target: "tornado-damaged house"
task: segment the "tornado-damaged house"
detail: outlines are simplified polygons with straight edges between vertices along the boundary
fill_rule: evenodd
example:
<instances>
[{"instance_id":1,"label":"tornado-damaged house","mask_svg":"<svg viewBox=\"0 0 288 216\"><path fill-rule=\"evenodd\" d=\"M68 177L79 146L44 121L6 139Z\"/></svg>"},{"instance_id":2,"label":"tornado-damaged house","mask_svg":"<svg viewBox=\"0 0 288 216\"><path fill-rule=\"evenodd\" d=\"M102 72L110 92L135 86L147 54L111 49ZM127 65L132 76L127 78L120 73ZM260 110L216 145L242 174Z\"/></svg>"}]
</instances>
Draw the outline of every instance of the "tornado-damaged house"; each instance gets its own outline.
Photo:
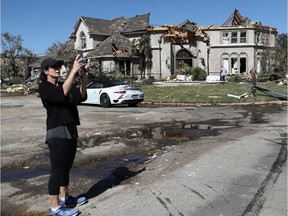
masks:
<instances>
[{"instance_id":1,"label":"tornado-damaged house","mask_svg":"<svg viewBox=\"0 0 288 216\"><path fill-rule=\"evenodd\" d=\"M136 56L132 51L133 44L132 43L133 39L137 39L146 34L146 29L150 26L149 21L149 14L143 14L145 15L140 15L130 18L121 17L111 20L98 19L87 17L80 17L76 24L70 37L75 41L75 49L83 51L84 57L89 59L93 62L97 62L96 68L105 74L118 68L125 76L140 75L139 64L139 56Z\"/></svg>"},{"instance_id":2,"label":"tornado-damaged house","mask_svg":"<svg viewBox=\"0 0 288 216\"><path fill-rule=\"evenodd\" d=\"M196 26L196 24L188 20L178 25L169 25L149 28L146 30L150 33L151 41L151 45L153 49L153 62L152 75L158 78L164 78L169 75L173 74L177 74L183 62L187 63L190 67L199 67L206 71L208 76L207 79L215 80L219 79L219 73L222 65L226 68L229 74L239 74L247 72L252 69L260 72L262 67L261 64L262 55L265 50L273 49L276 45L276 41L277 29L269 26L262 25L261 22L252 22L249 18L241 16L236 8L231 16L220 26Z\"/></svg>"},{"instance_id":3,"label":"tornado-damaged house","mask_svg":"<svg viewBox=\"0 0 288 216\"><path fill-rule=\"evenodd\" d=\"M179 72L184 62L191 67L199 67L206 71L208 77L218 79L220 67L223 65L227 70L229 74L239 74L247 72L253 69L261 73L261 59L265 50L275 48L277 29L269 26L262 25L259 21L253 22L248 18L240 15L239 11L235 9L231 16L221 26L199 26L195 23L187 20L180 24L175 25L173 24L154 27L150 25L149 19L150 13L136 16L131 18L120 17L112 20L106 20L80 16L69 39L74 42L74 49L83 51L84 57L91 60L98 70L104 73L108 73L117 69L125 76L132 76L143 77L143 68L140 63L144 59L138 54L132 51L135 49L135 41L148 36L150 43L149 49L151 50L150 63L145 68L144 77L154 76L158 80L164 80L168 77Z\"/></svg>"}]
</instances>

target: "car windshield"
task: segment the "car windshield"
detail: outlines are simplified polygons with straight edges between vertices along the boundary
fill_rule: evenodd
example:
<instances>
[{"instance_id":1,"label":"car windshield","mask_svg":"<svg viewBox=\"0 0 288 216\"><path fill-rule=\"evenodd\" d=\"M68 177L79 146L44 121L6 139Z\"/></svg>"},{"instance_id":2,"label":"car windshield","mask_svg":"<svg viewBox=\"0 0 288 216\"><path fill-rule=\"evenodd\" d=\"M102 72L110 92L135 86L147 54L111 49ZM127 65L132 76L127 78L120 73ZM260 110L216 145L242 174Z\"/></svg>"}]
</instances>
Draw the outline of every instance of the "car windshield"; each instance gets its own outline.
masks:
<instances>
[{"instance_id":1,"label":"car windshield","mask_svg":"<svg viewBox=\"0 0 288 216\"><path fill-rule=\"evenodd\" d=\"M114 80L101 80L99 81L94 81L90 84L89 84L88 88L104 88L116 86L121 85L126 85L128 84L122 81Z\"/></svg>"}]
</instances>

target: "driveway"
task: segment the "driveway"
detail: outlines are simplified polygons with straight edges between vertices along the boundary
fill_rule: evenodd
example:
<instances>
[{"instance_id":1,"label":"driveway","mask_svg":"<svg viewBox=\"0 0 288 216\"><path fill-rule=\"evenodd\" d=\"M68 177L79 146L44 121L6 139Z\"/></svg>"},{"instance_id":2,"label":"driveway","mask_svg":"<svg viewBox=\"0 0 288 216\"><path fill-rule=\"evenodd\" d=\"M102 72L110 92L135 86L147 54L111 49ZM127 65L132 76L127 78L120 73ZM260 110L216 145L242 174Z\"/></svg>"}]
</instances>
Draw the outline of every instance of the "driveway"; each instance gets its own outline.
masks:
<instances>
[{"instance_id":1,"label":"driveway","mask_svg":"<svg viewBox=\"0 0 288 216\"><path fill-rule=\"evenodd\" d=\"M81 194L87 196L89 202L79 208L82 216L95 215L103 216L110 215L162 216L167 215L195 216L220 215L272 215L287 216L287 106L279 104L270 105L220 106L142 106L134 108L122 107L105 108L83 105L79 106L81 122L79 129L80 136L77 154L71 177L71 193L76 196ZM48 149L44 143L46 114L39 98L35 96L1 96L1 215L47 215L49 204L47 193L47 183L49 175L49 164Z\"/></svg>"}]
</instances>

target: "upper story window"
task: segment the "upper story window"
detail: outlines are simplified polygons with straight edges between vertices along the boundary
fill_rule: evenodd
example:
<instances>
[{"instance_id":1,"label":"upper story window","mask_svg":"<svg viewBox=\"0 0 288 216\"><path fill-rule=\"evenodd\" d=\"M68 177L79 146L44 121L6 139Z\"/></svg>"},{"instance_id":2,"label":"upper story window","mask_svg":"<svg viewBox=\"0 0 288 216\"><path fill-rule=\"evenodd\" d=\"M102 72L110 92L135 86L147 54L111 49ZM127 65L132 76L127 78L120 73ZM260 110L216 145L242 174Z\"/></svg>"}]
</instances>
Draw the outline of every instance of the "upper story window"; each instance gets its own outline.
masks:
<instances>
[{"instance_id":1,"label":"upper story window","mask_svg":"<svg viewBox=\"0 0 288 216\"><path fill-rule=\"evenodd\" d=\"M261 33L260 32L256 32L255 35L255 40L256 44L259 44L261 41Z\"/></svg>"},{"instance_id":2,"label":"upper story window","mask_svg":"<svg viewBox=\"0 0 288 216\"><path fill-rule=\"evenodd\" d=\"M255 36L255 40L256 44L267 45L271 44L270 43L270 34L268 33L260 32L256 32Z\"/></svg>"},{"instance_id":3,"label":"upper story window","mask_svg":"<svg viewBox=\"0 0 288 216\"><path fill-rule=\"evenodd\" d=\"M231 43L237 43L237 32L231 32Z\"/></svg>"},{"instance_id":4,"label":"upper story window","mask_svg":"<svg viewBox=\"0 0 288 216\"><path fill-rule=\"evenodd\" d=\"M222 32L221 35L221 43L224 44L232 44L243 43L247 43L247 32L245 31L234 31L230 32Z\"/></svg>"},{"instance_id":5,"label":"upper story window","mask_svg":"<svg viewBox=\"0 0 288 216\"><path fill-rule=\"evenodd\" d=\"M261 33L260 39L260 43L263 44L264 44L265 38L265 34L263 33Z\"/></svg>"},{"instance_id":6,"label":"upper story window","mask_svg":"<svg viewBox=\"0 0 288 216\"><path fill-rule=\"evenodd\" d=\"M270 34L266 33L265 36L266 34L266 39L265 44L268 45L270 44Z\"/></svg>"},{"instance_id":7,"label":"upper story window","mask_svg":"<svg viewBox=\"0 0 288 216\"><path fill-rule=\"evenodd\" d=\"M246 32L240 32L240 43L246 43L247 39L246 38Z\"/></svg>"},{"instance_id":8,"label":"upper story window","mask_svg":"<svg viewBox=\"0 0 288 216\"><path fill-rule=\"evenodd\" d=\"M81 49L85 49L86 47L86 36L84 32L82 32L84 31L80 32L80 45Z\"/></svg>"},{"instance_id":9,"label":"upper story window","mask_svg":"<svg viewBox=\"0 0 288 216\"><path fill-rule=\"evenodd\" d=\"M224 44L228 44L230 40L229 36L229 32L222 32L222 43Z\"/></svg>"}]
</instances>

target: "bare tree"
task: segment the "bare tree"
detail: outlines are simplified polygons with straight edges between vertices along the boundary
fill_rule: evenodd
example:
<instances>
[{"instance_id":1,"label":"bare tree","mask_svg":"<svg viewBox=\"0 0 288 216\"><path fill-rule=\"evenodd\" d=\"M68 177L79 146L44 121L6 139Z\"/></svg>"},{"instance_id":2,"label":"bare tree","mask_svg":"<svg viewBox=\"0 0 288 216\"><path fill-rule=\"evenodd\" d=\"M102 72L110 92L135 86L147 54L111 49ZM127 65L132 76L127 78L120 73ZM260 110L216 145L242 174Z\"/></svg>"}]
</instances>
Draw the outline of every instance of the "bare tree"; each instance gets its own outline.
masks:
<instances>
[{"instance_id":1,"label":"bare tree","mask_svg":"<svg viewBox=\"0 0 288 216\"><path fill-rule=\"evenodd\" d=\"M7 32L1 34L1 47L2 51L1 56L2 61L1 68L1 81L3 77L11 79L13 77L22 76L27 79L29 68L29 64L35 59L36 55L32 53L33 52L28 49L27 49L22 46L23 41L21 35L14 36Z\"/></svg>"},{"instance_id":2,"label":"bare tree","mask_svg":"<svg viewBox=\"0 0 288 216\"><path fill-rule=\"evenodd\" d=\"M287 74L287 41L288 35L287 33L283 34L281 34L277 35L276 42L276 47L272 50L267 50L262 53L261 66L262 64L262 72L271 79L273 80L282 78L286 76Z\"/></svg>"}]
</instances>

